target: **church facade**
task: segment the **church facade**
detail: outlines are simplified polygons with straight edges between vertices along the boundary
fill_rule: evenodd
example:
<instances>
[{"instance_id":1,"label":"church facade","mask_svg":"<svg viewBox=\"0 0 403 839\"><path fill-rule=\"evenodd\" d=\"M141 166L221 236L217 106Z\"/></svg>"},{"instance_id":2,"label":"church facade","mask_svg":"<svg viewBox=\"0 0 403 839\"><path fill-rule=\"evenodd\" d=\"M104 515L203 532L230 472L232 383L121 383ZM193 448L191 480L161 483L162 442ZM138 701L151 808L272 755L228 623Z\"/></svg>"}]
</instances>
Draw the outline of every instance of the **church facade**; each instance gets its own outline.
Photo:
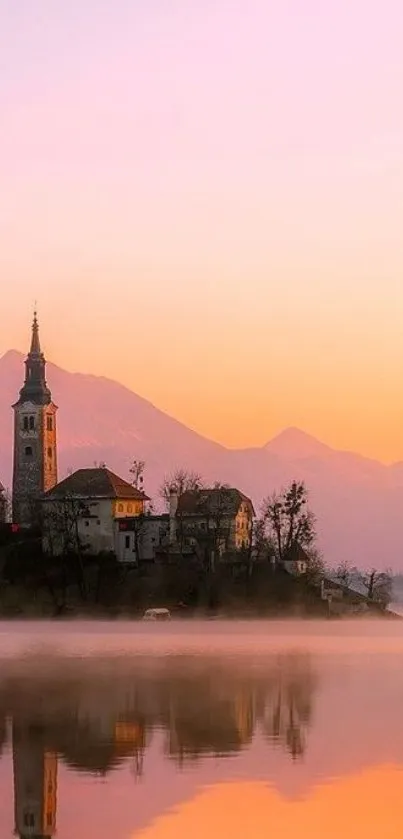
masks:
<instances>
[{"instance_id":1,"label":"church facade","mask_svg":"<svg viewBox=\"0 0 403 839\"><path fill-rule=\"evenodd\" d=\"M13 405L14 415L14 453L12 502L14 523L27 528L36 523L39 502L44 493L57 484L57 435L56 420L57 406L53 403L51 393L46 381L46 361L40 344L38 320L35 312L32 327L31 346L25 362L25 380L20 392L18 401Z\"/></svg>"}]
</instances>

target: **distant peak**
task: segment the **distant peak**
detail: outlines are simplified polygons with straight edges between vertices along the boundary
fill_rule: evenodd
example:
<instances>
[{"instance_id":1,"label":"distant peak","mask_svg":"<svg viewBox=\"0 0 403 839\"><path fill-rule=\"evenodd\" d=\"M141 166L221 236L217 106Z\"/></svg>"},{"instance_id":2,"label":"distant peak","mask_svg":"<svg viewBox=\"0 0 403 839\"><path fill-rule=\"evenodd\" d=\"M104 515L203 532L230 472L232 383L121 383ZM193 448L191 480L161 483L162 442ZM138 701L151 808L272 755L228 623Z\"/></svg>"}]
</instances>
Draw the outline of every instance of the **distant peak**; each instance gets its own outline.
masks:
<instances>
[{"instance_id":1,"label":"distant peak","mask_svg":"<svg viewBox=\"0 0 403 839\"><path fill-rule=\"evenodd\" d=\"M0 358L0 363L5 363L5 364L18 361L19 363L23 357L23 354L19 351L14 349L10 349L3 354Z\"/></svg>"},{"instance_id":2,"label":"distant peak","mask_svg":"<svg viewBox=\"0 0 403 839\"><path fill-rule=\"evenodd\" d=\"M311 435L295 427L288 427L266 444L265 448L271 452L285 457L294 458L300 458L311 457L331 452L331 448Z\"/></svg>"}]
</instances>

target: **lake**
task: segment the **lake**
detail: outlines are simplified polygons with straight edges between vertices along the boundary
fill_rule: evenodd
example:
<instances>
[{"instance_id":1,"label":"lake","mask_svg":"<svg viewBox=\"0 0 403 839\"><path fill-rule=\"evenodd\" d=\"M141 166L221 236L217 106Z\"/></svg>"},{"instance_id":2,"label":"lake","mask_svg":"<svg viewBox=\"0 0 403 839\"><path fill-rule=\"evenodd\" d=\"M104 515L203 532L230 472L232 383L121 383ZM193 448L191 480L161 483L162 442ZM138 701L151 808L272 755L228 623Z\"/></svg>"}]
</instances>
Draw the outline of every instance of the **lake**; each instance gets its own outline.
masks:
<instances>
[{"instance_id":1,"label":"lake","mask_svg":"<svg viewBox=\"0 0 403 839\"><path fill-rule=\"evenodd\" d=\"M403 623L391 621L320 622L216 621L159 624L70 622L38 623L0 623L0 837L57 837L61 839L175 839L266 839L270 837L306 839L394 839L403 836Z\"/></svg>"}]
</instances>

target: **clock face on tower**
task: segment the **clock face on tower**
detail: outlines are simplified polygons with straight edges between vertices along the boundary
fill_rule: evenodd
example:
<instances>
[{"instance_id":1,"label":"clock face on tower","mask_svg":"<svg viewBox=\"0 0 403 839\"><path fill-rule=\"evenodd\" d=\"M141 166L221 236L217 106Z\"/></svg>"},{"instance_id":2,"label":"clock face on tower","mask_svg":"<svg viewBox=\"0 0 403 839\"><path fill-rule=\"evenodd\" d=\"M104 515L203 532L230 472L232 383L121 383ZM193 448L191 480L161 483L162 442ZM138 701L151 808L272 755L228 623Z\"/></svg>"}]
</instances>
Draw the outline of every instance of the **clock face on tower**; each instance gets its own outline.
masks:
<instances>
[{"instance_id":1,"label":"clock face on tower","mask_svg":"<svg viewBox=\"0 0 403 839\"><path fill-rule=\"evenodd\" d=\"M14 413L14 454L13 477L13 522L25 526L34 525L38 514L38 505L43 494L57 483L57 438L56 417L57 407L52 401L51 393L46 381L46 362L40 345L38 319L35 312L32 327L31 345L25 364L25 380L17 402L13 405Z\"/></svg>"}]
</instances>

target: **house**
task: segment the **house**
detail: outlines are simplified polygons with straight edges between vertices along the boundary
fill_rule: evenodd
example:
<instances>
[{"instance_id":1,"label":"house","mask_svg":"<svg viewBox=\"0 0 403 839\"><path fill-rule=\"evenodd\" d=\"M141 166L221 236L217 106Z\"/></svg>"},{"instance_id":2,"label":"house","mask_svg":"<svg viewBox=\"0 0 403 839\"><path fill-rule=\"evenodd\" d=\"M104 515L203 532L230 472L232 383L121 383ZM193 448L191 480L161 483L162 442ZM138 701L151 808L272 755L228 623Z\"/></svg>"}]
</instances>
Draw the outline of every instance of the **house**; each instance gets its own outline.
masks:
<instances>
[{"instance_id":1,"label":"house","mask_svg":"<svg viewBox=\"0 0 403 839\"><path fill-rule=\"evenodd\" d=\"M180 496L172 489L170 496L170 539L171 543L209 542L221 554L250 548L252 540L252 528L255 512L251 500L236 488L224 487L217 487L210 489L187 490Z\"/></svg>"},{"instance_id":2,"label":"house","mask_svg":"<svg viewBox=\"0 0 403 839\"><path fill-rule=\"evenodd\" d=\"M307 572L309 563L309 557L299 543L294 543L289 550L283 560L283 568L289 573L295 576L299 576L304 574Z\"/></svg>"},{"instance_id":3,"label":"house","mask_svg":"<svg viewBox=\"0 0 403 839\"><path fill-rule=\"evenodd\" d=\"M148 496L106 468L80 469L70 475L46 493L42 502L44 551L56 554L74 552L81 545L91 554L115 551L115 520L144 516Z\"/></svg>"},{"instance_id":4,"label":"house","mask_svg":"<svg viewBox=\"0 0 403 839\"><path fill-rule=\"evenodd\" d=\"M115 520L115 551L118 561L126 563L151 562L155 560L156 554L161 547L168 542L169 528L169 514L157 515L146 514L141 516L124 518L120 517Z\"/></svg>"},{"instance_id":5,"label":"house","mask_svg":"<svg viewBox=\"0 0 403 839\"><path fill-rule=\"evenodd\" d=\"M341 613L346 611L355 612L367 612L371 605L376 609L378 604L371 604L367 594L362 592L351 586L330 577L325 576L321 582L321 599L328 602L329 606L329 611Z\"/></svg>"}]
</instances>

